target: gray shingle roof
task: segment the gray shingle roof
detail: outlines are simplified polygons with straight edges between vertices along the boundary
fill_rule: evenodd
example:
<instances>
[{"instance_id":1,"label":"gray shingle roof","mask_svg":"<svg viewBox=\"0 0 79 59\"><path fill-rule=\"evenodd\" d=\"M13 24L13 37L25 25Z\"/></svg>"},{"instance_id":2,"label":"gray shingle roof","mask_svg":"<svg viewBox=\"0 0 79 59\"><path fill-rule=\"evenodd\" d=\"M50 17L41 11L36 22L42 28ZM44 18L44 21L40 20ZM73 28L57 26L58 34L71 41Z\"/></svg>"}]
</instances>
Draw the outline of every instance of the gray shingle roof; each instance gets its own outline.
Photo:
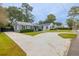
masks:
<instances>
[{"instance_id":1,"label":"gray shingle roof","mask_svg":"<svg viewBox=\"0 0 79 59\"><path fill-rule=\"evenodd\" d=\"M25 22L23 22L17 21L17 24L24 25L31 25L32 27L33 23Z\"/></svg>"},{"instance_id":2,"label":"gray shingle roof","mask_svg":"<svg viewBox=\"0 0 79 59\"><path fill-rule=\"evenodd\" d=\"M23 22L17 21L16 20L17 24L21 25L25 25L36 26L40 26L40 25L33 23L27 22Z\"/></svg>"}]
</instances>

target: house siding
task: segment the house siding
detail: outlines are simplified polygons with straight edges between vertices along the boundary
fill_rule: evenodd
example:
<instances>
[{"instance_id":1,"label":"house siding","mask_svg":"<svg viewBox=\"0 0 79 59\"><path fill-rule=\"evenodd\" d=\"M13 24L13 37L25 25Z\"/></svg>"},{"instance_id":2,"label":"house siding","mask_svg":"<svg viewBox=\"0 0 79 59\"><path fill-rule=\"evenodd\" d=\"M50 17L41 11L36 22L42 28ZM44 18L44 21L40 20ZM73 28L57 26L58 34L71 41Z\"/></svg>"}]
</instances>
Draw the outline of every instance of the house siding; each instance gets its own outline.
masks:
<instances>
[{"instance_id":1,"label":"house siding","mask_svg":"<svg viewBox=\"0 0 79 59\"><path fill-rule=\"evenodd\" d=\"M39 25L30 23L24 22L20 22L16 21L13 25L14 26L14 30L17 32L20 32L20 30L31 29L33 29L35 31L39 31L39 29L43 30L43 31L52 29L53 28L53 24L52 23L48 24Z\"/></svg>"}]
</instances>

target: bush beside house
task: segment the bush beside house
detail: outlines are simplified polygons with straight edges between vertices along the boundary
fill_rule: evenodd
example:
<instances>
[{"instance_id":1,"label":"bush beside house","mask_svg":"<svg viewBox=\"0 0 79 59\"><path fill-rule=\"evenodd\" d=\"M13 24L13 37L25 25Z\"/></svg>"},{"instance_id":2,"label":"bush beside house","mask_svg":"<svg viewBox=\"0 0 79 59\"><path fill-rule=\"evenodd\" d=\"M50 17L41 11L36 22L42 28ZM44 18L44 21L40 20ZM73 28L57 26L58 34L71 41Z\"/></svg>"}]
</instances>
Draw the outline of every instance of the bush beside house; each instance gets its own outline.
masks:
<instances>
[{"instance_id":1,"label":"bush beside house","mask_svg":"<svg viewBox=\"0 0 79 59\"><path fill-rule=\"evenodd\" d=\"M25 30L20 30L21 33L28 32L33 32L35 30L31 29L23 29Z\"/></svg>"}]
</instances>

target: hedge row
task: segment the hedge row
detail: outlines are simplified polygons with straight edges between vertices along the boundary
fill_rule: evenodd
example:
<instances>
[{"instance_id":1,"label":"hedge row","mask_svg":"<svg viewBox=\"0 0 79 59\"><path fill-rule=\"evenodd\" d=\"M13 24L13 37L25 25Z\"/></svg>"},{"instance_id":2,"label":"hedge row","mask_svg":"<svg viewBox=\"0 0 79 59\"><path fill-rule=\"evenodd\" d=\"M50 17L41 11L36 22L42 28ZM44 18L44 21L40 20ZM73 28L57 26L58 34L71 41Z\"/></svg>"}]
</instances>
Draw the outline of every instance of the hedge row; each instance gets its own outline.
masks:
<instances>
[{"instance_id":1,"label":"hedge row","mask_svg":"<svg viewBox=\"0 0 79 59\"><path fill-rule=\"evenodd\" d=\"M72 30L72 28L56 28L54 29L63 30ZM52 28L51 30L53 30Z\"/></svg>"},{"instance_id":2,"label":"hedge row","mask_svg":"<svg viewBox=\"0 0 79 59\"><path fill-rule=\"evenodd\" d=\"M27 29L19 31L22 33L25 32L33 32L35 30L31 29Z\"/></svg>"}]
</instances>

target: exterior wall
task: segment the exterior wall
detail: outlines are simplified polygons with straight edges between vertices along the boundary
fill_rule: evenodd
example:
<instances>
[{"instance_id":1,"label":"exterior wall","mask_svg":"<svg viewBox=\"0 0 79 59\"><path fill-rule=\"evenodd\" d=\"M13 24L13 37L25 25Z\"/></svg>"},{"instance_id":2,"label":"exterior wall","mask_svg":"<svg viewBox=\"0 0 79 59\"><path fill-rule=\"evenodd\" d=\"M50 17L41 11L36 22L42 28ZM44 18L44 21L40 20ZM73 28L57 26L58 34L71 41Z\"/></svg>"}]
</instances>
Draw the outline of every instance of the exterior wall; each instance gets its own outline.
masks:
<instances>
[{"instance_id":1,"label":"exterior wall","mask_svg":"<svg viewBox=\"0 0 79 59\"><path fill-rule=\"evenodd\" d=\"M43 26L43 30L46 30L46 26Z\"/></svg>"},{"instance_id":2,"label":"exterior wall","mask_svg":"<svg viewBox=\"0 0 79 59\"><path fill-rule=\"evenodd\" d=\"M48 25L44 25L43 27L43 30L49 30L54 28L53 24L52 23Z\"/></svg>"},{"instance_id":3,"label":"exterior wall","mask_svg":"<svg viewBox=\"0 0 79 59\"><path fill-rule=\"evenodd\" d=\"M54 24L52 22L50 25L50 29L54 29Z\"/></svg>"},{"instance_id":4,"label":"exterior wall","mask_svg":"<svg viewBox=\"0 0 79 59\"><path fill-rule=\"evenodd\" d=\"M17 30L20 30L21 29L21 25L17 25Z\"/></svg>"},{"instance_id":5,"label":"exterior wall","mask_svg":"<svg viewBox=\"0 0 79 59\"><path fill-rule=\"evenodd\" d=\"M13 27L15 27L15 31L17 32L21 32L20 31L22 28L22 26L17 24Z\"/></svg>"},{"instance_id":6,"label":"exterior wall","mask_svg":"<svg viewBox=\"0 0 79 59\"><path fill-rule=\"evenodd\" d=\"M26 25L20 24L16 22L14 22L13 27L14 25L14 29L16 32L20 32L20 30L29 29L33 29L34 31L38 31L40 29L46 31L44 30L48 30L53 29L53 24L52 23L50 24L42 25L44 26L38 25L33 25L35 26L31 25L26 24L28 25Z\"/></svg>"},{"instance_id":7,"label":"exterior wall","mask_svg":"<svg viewBox=\"0 0 79 59\"><path fill-rule=\"evenodd\" d=\"M20 30L30 29L33 29L33 27L29 25L20 25L22 26L18 26L17 29L17 30L21 31Z\"/></svg>"},{"instance_id":8,"label":"exterior wall","mask_svg":"<svg viewBox=\"0 0 79 59\"><path fill-rule=\"evenodd\" d=\"M25 29L32 29L30 25L25 25L28 27Z\"/></svg>"},{"instance_id":9,"label":"exterior wall","mask_svg":"<svg viewBox=\"0 0 79 59\"><path fill-rule=\"evenodd\" d=\"M43 26L43 30L50 30L50 26L48 24L47 26Z\"/></svg>"},{"instance_id":10,"label":"exterior wall","mask_svg":"<svg viewBox=\"0 0 79 59\"><path fill-rule=\"evenodd\" d=\"M61 26L59 26L55 25L55 29L58 28L63 28L62 24Z\"/></svg>"}]
</instances>

